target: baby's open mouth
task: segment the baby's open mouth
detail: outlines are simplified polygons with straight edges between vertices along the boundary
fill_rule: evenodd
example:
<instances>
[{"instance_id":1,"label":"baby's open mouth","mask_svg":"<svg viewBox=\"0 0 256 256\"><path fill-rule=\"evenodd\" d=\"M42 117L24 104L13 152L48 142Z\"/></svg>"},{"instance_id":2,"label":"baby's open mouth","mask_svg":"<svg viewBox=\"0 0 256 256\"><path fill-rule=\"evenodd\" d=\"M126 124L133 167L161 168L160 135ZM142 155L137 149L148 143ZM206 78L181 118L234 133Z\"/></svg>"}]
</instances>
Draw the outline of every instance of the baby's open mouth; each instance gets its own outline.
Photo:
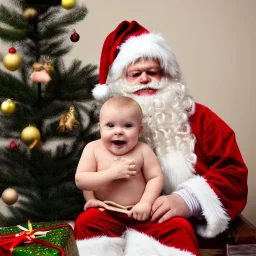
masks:
<instances>
[{"instance_id":1,"label":"baby's open mouth","mask_svg":"<svg viewBox=\"0 0 256 256\"><path fill-rule=\"evenodd\" d=\"M118 146L123 145L126 143L125 141L121 140L113 140L112 142L113 144Z\"/></svg>"}]
</instances>

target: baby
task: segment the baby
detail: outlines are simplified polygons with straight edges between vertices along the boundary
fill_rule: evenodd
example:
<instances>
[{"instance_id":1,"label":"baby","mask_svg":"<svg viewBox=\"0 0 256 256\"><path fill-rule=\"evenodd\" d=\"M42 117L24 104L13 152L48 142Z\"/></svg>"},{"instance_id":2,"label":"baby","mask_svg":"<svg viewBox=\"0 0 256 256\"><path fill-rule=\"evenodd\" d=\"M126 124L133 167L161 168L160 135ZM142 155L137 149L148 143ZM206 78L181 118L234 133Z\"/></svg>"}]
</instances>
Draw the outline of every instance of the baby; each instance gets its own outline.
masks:
<instances>
[{"instance_id":1,"label":"baby","mask_svg":"<svg viewBox=\"0 0 256 256\"><path fill-rule=\"evenodd\" d=\"M138 141L139 136L143 129L142 122L143 113L137 102L130 98L121 96L111 98L104 103L100 111L100 131L101 139L88 143L84 149L78 165L75 177L75 181L78 188L84 191L84 195L87 202L85 206L86 213L91 208L109 208L104 201L110 201L123 206L134 205L127 215L139 221L144 221L150 218L152 204L161 193L163 185L163 175L157 158L151 148L146 144Z\"/></svg>"}]
</instances>

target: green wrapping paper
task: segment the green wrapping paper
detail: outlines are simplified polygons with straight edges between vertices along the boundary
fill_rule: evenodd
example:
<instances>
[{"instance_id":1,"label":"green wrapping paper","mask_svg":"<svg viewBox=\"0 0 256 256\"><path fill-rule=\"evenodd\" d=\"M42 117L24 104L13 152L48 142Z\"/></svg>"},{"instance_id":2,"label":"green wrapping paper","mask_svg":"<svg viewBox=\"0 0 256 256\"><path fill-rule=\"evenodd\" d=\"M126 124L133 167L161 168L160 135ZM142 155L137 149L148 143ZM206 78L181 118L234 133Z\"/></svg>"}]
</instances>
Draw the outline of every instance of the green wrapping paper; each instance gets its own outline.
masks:
<instances>
[{"instance_id":1,"label":"green wrapping paper","mask_svg":"<svg viewBox=\"0 0 256 256\"><path fill-rule=\"evenodd\" d=\"M62 247L65 252L65 256L79 256L78 251L75 239L71 228L67 227L60 227L62 228L53 229L49 231L46 235L36 236L36 238L41 239L55 245ZM56 249L33 243L22 243L14 248L12 254L14 256L59 256L60 252ZM42 223L32 223L32 229L42 228L46 228L62 224L67 224L62 222L46 222ZM22 231L19 227L15 226L12 227L0 229L0 236L13 233L18 233ZM28 224L22 224L21 226L29 230Z\"/></svg>"}]
</instances>

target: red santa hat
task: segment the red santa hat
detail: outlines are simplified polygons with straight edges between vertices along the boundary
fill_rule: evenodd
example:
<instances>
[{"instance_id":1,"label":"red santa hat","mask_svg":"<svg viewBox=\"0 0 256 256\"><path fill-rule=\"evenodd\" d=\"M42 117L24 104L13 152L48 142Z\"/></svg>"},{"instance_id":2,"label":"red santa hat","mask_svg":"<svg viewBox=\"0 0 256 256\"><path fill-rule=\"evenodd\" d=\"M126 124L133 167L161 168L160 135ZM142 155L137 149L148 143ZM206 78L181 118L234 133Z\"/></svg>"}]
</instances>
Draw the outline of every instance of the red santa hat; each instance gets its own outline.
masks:
<instances>
[{"instance_id":1,"label":"red santa hat","mask_svg":"<svg viewBox=\"0 0 256 256\"><path fill-rule=\"evenodd\" d=\"M168 75L174 78L179 77L180 72L180 68L175 56L170 49L165 39L159 34L150 33L148 30L135 21L122 21L117 27L117 28L110 33L105 40L102 50L100 63L99 76L99 82L93 90L93 96L97 99L104 99L110 96L110 93L108 89L107 82L108 78L115 79L121 78L128 66L134 62L141 58L147 58L158 59L161 67L167 76Z\"/></svg>"}]
</instances>

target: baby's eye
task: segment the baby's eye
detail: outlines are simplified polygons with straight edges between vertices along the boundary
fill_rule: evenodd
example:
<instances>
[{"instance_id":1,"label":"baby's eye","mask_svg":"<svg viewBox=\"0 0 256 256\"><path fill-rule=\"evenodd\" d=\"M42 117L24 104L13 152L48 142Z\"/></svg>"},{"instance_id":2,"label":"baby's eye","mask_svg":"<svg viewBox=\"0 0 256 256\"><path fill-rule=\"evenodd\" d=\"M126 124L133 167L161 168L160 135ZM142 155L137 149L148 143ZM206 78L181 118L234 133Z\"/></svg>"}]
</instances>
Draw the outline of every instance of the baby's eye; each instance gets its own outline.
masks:
<instances>
[{"instance_id":1,"label":"baby's eye","mask_svg":"<svg viewBox=\"0 0 256 256\"><path fill-rule=\"evenodd\" d=\"M107 123L106 126L112 128L115 126L111 123Z\"/></svg>"},{"instance_id":2,"label":"baby's eye","mask_svg":"<svg viewBox=\"0 0 256 256\"><path fill-rule=\"evenodd\" d=\"M130 128L134 126L131 124L125 124L125 128Z\"/></svg>"}]
</instances>

